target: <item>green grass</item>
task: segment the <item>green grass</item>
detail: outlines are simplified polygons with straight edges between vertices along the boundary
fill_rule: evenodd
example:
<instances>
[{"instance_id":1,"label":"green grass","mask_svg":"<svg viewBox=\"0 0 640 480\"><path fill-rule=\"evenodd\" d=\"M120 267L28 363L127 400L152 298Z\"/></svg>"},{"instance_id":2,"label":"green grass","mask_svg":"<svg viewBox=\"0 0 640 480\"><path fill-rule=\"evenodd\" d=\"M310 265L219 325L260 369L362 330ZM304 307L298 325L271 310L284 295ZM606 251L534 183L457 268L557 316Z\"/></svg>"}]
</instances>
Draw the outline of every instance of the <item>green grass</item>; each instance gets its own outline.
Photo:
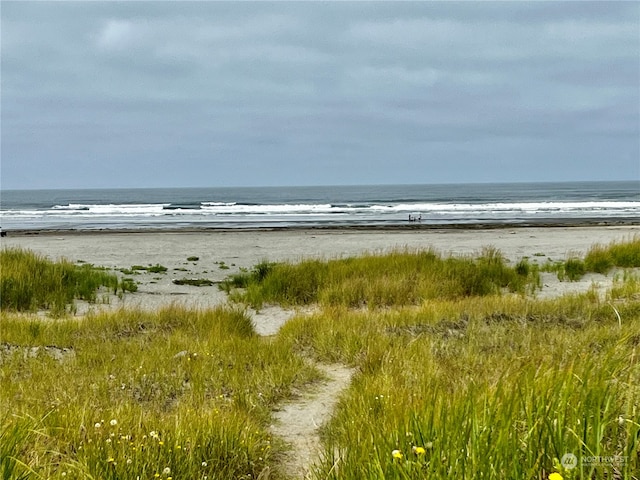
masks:
<instances>
[{"instance_id":1,"label":"green grass","mask_svg":"<svg viewBox=\"0 0 640 480\"><path fill-rule=\"evenodd\" d=\"M288 447L269 433L273 410L321 377L313 362L343 363L357 371L349 388L342 394L332 420L322 427L322 458L313 471L313 479L547 479L553 471L570 480L601 478L637 479L640 474L640 287L637 271L625 270L615 275L613 286L603 298L590 292L547 301L528 297L525 292L537 286L537 267L525 259L510 267L495 250L487 249L478 258L445 258L432 251L405 251L328 261L307 260L294 265L264 262L227 280L226 288L240 301L292 305L316 303L316 313L291 319L275 337L259 338L242 306L202 311L173 307L153 312L130 310L91 314L83 319L45 319L1 310L0 324L0 478L87 479L184 478L193 479L286 478L281 468ZM565 470L559 461L566 452L577 456L577 469ZM625 459L614 465L587 461L599 457Z\"/></svg>"},{"instance_id":2,"label":"green grass","mask_svg":"<svg viewBox=\"0 0 640 480\"><path fill-rule=\"evenodd\" d=\"M624 303L616 305L624 322L621 329L609 305L594 303L586 296L545 302L491 297L434 302L423 308L373 312L355 312L342 308L325 310L309 318L299 318L285 325L280 335L294 350L322 361L348 363L360 372L340 404L335 418L324 430L325 460L317 471L317 478L353 479L424 478L544 478L554 470L554 459L572 451L580 460L593 455L625 456L621 479L640 473L640 366L637 359L640 336L640 305ZM562 472L566 478L604 478L605 466L599 465L574 472ZM414 447L426 449L424 455L413 454ZM402 453L402 460L391 457L394 449Z\"/></svg>"},{"instance_id":3,"label":"green grass","mask_svg":"<svg viewBox=\"0 0 640 480\"><path fill-rule=\"evenodd\" d=\"M165 273L168 269L168 268L162 265L158 264L154 265L150 265L146 266L138 265L133 265L130 270L135 272L136 271L146 271L150 273Z\"/></svg>"},{"instance_id":4,"label":"green grass","mask_svg":"<svg viewBox=\"0 0 640 480\"><path fill-rule=\"evenodd\" d=\"M584 260L586 270L601 273L607 273L608 270L614 267L631 268L635 268L640 267L640 235L636 235L627 241L612 242L608 245L595 245L589 249Z\"/></svg>"},{"instance_id":5,"label":"green grass","mask_svg":"<svg viewBox=\"0 0 640 480\"><path fill-rule=\"evenodd\" d=\"M60 314L73 304L74 299L81 299L91 302L96 302L100 288L104 287L113 292L130 291L137 288L133 282L120 282L116 275L88 264L77 265L65 260L53 261L29 251L16 248L9 248L0 250L0 305L3 310L24 311L34 311L40 309L48 309L54 314Z\"/></svg>"},{"instance_id":6,"label":"green grass","mask_svg":"<svg viewBox=\"0 0 640 480\"><path fill-rule=\"evenodd\" d=\"M550 261L541 267L541 271L555 272L560 280L578 281L588 272L606 274L612 269L616 267L621 268L640 268L640 235L636 235L626 240L618 241L614 241L607 245L598 244L594 245L587 251L586 255L582 258L572 254L567 260L555 262Z\"/></svg>"},{"instance_id":7,"label":"green grass","mask_svg":"<svg viewBox=\"0 0 640 480\"><path fill-rule=\"evenodd\" d=\"M282 448L268 433L271 408L297 388L319 377L318 373L301 358L256 336L249 319L242 311L223 308L205 312L183 310L177 307L150 313L135 311L95 314L81 321L63 320L49 323L2 313L1 343L19 346L52 345L68 348L73 355L58 361L43 352L32 358L24 356L21 351L3 355L0 367L2 413L0 418L3 446L7 451L1 476L11 471L9 479L31 470L37 474L30 478L149 478L169 467L173 478L255 478L267 468L277 468L277 453ZM24 329L25 322L39 327Z\"/></svg>"},{"instance_id":8,"label":"green grass","mask_svg":"<svg viewBox=\"0 0 640 480\"><path fill-rule=\"evenodd\" d=\"M233 294L232 298L258 307L265 303L278 303L286 305L303 305L312 303L373 308L396 305L419 304L430 299L445 298L449 299L494 294L504 291L524 293L528 287L535 288L539 283L537 270L530 269L521 262L517 268L508 266L498 250L486 248L478 258L444 257L432 250L420 251L401 250L384 255L367 255L362 257L333 260L306 260L296 264L262 262L248 272L243 272L230 276L220 287Z\"/></svg>"}]
</instances>

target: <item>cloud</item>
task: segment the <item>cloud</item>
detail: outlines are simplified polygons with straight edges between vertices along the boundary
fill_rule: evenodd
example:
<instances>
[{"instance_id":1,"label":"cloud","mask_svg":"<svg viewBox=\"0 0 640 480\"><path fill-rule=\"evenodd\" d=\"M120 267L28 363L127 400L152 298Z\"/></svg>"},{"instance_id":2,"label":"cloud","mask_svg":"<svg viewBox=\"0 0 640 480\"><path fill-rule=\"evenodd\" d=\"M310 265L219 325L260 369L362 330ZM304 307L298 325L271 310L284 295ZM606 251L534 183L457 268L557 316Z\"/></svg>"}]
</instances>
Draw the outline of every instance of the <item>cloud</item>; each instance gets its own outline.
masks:
<instances>
[{"instance_id":1,"label":"cloud","mask_svg":"<svg viewBox=\"0 0 640 480\"><path fill-rule=\"evenodd\" d=\"M128 20L116 19L109 19L101 29L96 36L96 42L99 47L106 50L122 50L131 47L133 43L140 34L140 27Z\"/></svg>"},{"instance_id":2,"label":"cloud","mask_svg":"<svg viewBox=\"0 0 640 480\"><path fill-rule=\"evenodd\" d=\"M30 185L23 169L53 169L47 179L55 185L118 185L125 181L135 185L196 184L211 181L235 184L265 181L287 183L304 179L302 172L323 171L323 182L349 183L362 178L381 183L403 175L388 165L391 159L421 173L423 164L438 165L444 179L455 179L460 167L471 182L476 174L500 180L516 180L545 172L551 180L558 169L595 179L613 174L599 155L621 160L620 178L637 173L639 114L640 6L629 2L549 2L67 2L7 2L2 8L2 108L3 184ZM98 180L87 173L106 163ZM472 162L486 162L486 169L470 168ZM181 161L186 171L202 173L191 177L177 166ZM429 176L410 178L414 181L433 179L433 168ZM169 166L165 170L149 168L153 164ZM305 183L320 181L310 174Z\"/></svg>"}]
</instances>

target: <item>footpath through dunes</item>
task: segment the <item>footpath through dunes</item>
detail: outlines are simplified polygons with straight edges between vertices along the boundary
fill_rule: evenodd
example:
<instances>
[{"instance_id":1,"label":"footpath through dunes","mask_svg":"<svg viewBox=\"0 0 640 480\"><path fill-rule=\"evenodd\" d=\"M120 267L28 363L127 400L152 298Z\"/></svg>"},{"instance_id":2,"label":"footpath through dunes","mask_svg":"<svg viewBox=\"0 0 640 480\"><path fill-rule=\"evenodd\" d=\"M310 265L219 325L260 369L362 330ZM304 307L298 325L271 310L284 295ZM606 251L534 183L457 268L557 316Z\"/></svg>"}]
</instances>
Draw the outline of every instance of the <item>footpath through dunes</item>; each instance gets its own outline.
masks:
<instances>
[{"instance_id":1,"label":"footpath through dunes","mask_svg":"<svg viewBox=\"0 0 640 480\"><path fill-rule=\"evenodd\" d=\"M272 433L281 438L291 445L291 449L282 464L286 474L297 479L310 478L311 469L321 453L321 441L318 429L330 419L342 392L349 386L354 370L339 364L328 365L318 364L316 365L326 376L326 380L314 385L294 399L284 404L281 409L274 412L274 423L271 427Z\"/></svg>"},{"instance_id":2,"label":"footpath through dunes","mask_svg":"<svg viewBox=\"0 0 640 480\"><path fill-rule=\"evenodd\" d=\"M297 393L290 399L278 407L273 414L273 423L270 427L272 434L282 439L290 448L282 464L284 472L287 476L297 479L310 478L311 469L321 453L320 427L329 421L342 392L349 387L354 371L342 364L325 364L313 363L323 374L325 379ZM296 312L276 306L270 306L257 311L250 310L256 331L260 336L276 336L281 327L296 314L305 314L304 310Z\"/></svg>"}]
</instances>

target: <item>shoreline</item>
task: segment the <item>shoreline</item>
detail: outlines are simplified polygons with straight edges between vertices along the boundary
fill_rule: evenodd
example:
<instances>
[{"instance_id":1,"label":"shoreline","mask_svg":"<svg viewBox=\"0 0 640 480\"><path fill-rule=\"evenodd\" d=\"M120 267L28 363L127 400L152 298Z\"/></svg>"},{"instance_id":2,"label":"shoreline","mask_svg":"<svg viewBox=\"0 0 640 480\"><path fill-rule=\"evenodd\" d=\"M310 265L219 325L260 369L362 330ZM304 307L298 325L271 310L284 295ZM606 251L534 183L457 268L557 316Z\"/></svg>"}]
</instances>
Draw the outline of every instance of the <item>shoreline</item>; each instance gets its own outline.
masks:
<instances>
[{"instance_id":1,"label":"shoreline","mask_svg":"<svg viewBox=\"0 0 640 480\"><path fill-rule=\"evenodd\" d=\"M446 231L523 229L532 228L568 228L591 227L640 227L640 219L633 217L623 217L614 219L594 218L566 219L542 219L522 221L463 223L444 223L440 224L415 222L384 224L324 224L308 225L310 224L236 227L222 226L202 226L194 225L177 227L173 226L164 227L160 226L109 228L53 228L31 229L15 229L3 230L3 238L10 237L44 236L51 235L135 234L184 233L210 233L249 232L253 233L266 232L302 232L306 231L315 232L327 231L332 232L374 232L433 231L442 230Z\"/></svg>"}]
</instances>

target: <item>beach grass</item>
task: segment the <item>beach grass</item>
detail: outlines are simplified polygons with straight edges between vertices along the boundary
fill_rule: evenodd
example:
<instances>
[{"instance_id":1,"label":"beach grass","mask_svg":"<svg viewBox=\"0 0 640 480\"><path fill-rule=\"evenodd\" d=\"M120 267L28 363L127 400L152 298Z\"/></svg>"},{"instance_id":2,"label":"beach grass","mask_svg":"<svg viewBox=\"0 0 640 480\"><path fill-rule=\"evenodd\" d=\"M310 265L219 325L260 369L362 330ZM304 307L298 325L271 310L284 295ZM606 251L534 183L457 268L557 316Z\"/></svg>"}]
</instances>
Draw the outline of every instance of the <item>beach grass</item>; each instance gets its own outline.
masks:
<instances>
[{"instance_id":1,"label":"beach grass","mask_svg":"<svg viewBox=\"0 0 640 480\"><path fill-rule=\"evenodd\" d=\"M113 294L126 291L136 291L135 283L131 281L120 281L115 274L89 264L76 265L66 260L52 261L33 252L17 248L4 248L0 252L0 305L3 310L26 311L34 311L45 308L55 315L59 315L69 308L73 308L75 298L93 302L97 302L99 289L103 287Z\"/></svg>"},{"instance_id":2,"label":"beach grass","mask_svg":"<svg viewBox=\"0 0 640 480\"><path fill-rule=\"evenodd\" d=\"M564 261L549 262L541 266L541 271L555 272L560 280L578 281L587 273L593 273L606 274L614 268L640 268L640 235L635 235L627 239L613 242L607 245L597 244L591 246L584 257L574 254Z\"/></svg>"},{"instance_id":3,"label":"beach grass","mask_svg":"<svg viewBox=\"0 0 640 480\"><path fill-rule=\"evenodd\" d=\"M509 266L498 250L491 248L484 248L478 257L444 257L433 250L399 250L382 255L373 254L350 258L327 260L306 260L296 263L275 263L263 262L255 266L253 270L232 275L221 286L237 301L259 307L266 303L278 303L284 305L303 305L316 303L326 306L340 305L352 308L366 307L371 308L398 305L417 305L430 299L457 298L495 294L504 291L523 293L529 288L534 289L539 283L538 270L530 269L522 262L516 267Z\"/></svg>"},{"instance_id":4,"label":"beach grass","mask_svg":"<svg viewBox=\"0 0 640 480\"><path fill-rule=\"evenodd\" d=\"M243 311L224 308L203 312L174 307L155 312L123 311L90 315L84 320L64 319L46 322L15 314L2 313L2 344L13 347L3 352L1 366L3 459L1 478L16 478L24 474L31 478L154 478L158 473L161 478L256 478L264 471L277 464L278 443L273 444L268 430L271 409L294 389L319 378L319 373L301 358L255 335L250 320Z\"/></svg>"},{"instance_id":5,"label":"beach grass","mask_svg":"<svg viewBox=\"0 0 640 480\"><path fill-rule=\"evenodd\" d=\"M613 267L632 268L640 267L640 235L636 235L626 240L614 241L607 245L595 245L591 247L585 256L584 262L586 270L598 273L605 273Z\"/></svg>"},{"instance_id":6,"label":"beach grass","mask_svg":"<svg viewBox=\"0 0 640 480\"><path fill-rule=\"evenodd\" d=\"M273 409L322 378L314 363L342 363L356 370L350 387L343 392L332 419L322 427L322 456L311 473L314 479L412 479L479 478L558 479L617 478L638 479L640 468L640 283L636 270L617 271L612 287L604 296L589 292L542 300L529 294L539 283L537 267L524 260L511 267L495 249L487 248L475 257L444 257L433 251L403 251L332 260L303 260L296 264L263 262L228 279L226 287L236 300L252 304L315 305L315 313L295 316L273 337L259 338L243 305L200 311L174 306L152 312L124 310L53 319L3 310L0 314L0 421L0 478L188 479L288 478L282 467L284 455L295 455L297 445L286 445L270 433ZM615 244L615 248L636 252L640 245Z\"/></svg>"},{"instance_id":7,"label":"beach grass","mask_svg":"<svg viewBox=\"0 0 640 480\"><path fill-rule=\"evenodd\" d=\"M637 302L622 302L616 306L623 320L620 327L610 306L584 294L551 301L491 297L432 302L419 309L374 312L355 312L340 307L290 321L279 333L295 350L327 362L344 362L360 372L339 405L334 419L324 428L324 459L316 472L317 478L353 479L360 478L547 478L554 470L567 478L603 478L616 472L623 478L635 478L640 471L640 366L637 358L640 341L640 310ZM558 467L558 460L568 453L576 455L580 469L571 471ZM615 465L586 461L597 456L616 458Z\"/></svg>"}]
</instances>

